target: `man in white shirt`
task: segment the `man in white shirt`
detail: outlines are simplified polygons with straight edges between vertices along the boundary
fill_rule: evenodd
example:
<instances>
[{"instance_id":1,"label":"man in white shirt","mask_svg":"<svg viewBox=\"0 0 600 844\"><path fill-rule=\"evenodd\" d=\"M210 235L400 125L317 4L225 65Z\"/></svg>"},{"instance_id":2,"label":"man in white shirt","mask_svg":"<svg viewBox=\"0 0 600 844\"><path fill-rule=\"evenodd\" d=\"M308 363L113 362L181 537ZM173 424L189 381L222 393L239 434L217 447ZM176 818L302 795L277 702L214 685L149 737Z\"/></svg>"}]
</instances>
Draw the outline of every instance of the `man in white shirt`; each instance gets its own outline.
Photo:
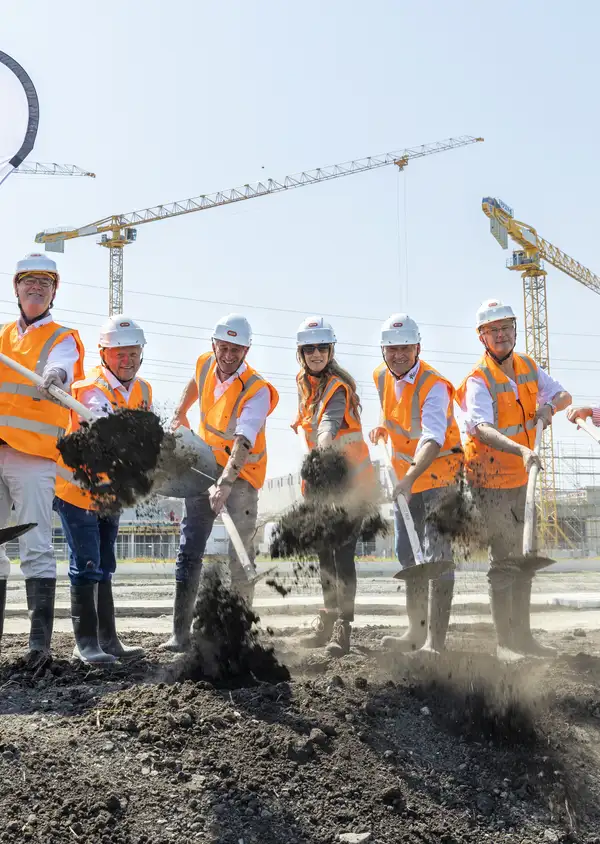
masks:
<instances>
[{"instance_id":1,"label":"man in white shirt","mask_svg":"<svg viewBox=\"0 0 600 844\"><path fill-rule=\"evenodd\" d=\"M381 345L384 362L373 373L381 404L381 425L371 432L370 439L375 443L382 438L391 445L392 462L399 481L394 492L394 500L401 494L407 499L419 539L423 543L425 562L453 560L450 538L441 534L432 520L426 518L454 485L462 463L462 451L459 432L453 413L454 388L451 383L420 358L421 335L417 323L406 314L393 314L382 326ZM409 628L402 637L383 637L383 647L401 651L425 649L438 652L444 648L453 594L454 575L453 571L431 581L431 595L428 581L421 578L409 578L406 584L406 594ZM400 510L395 503L396 554L403 569L415 565L412 549Z\"/></svg>"},{"instance_id":2,"label":"man in white shirt","mask_svg":"<svg viewBox=\"0 0 600 844\"><path fill-rule=\"evenodd\" d=\"M265 425L267 417L276 407L279 398L276 389L247 364L246 358L252 339L251 328L244 316L230 313L218 321L212 336L212 351L202 354L197 362L195 375L186 386L173 420L173 428L190 425L186 414L195 402L199 401L200 417L199 436L211 447L220 468L220 474L216 484L205 494L185 499L185 515L181 524L181 539L176 564L176 586L172 636L163 647L173 651L184 651L188 645L194 604L198 588L204 552L215 518L226 505L250 559L254 559L253 537L256 531L258 493L265 480L267 455L266 450ZM230 546L229 559L232 588L251 605L254 590L234 550Z\"/></svg>"},{"instance_id":3,"label":"man in white shirt","mask_svg":"<svg viewBox=\"0 0 600 844\"><path fill-rule=\"evenodd\" d=\"M41 376L43 386L37 387L26 377L4 364L0 364L0 527L4 527L10 519L12 506L18 523L35 523L35 527L19 538L20 562L25 581L30 624L29 651L36 659L49 653L53 624L56 578L56 565L52 544L52 510L58 453L56 447L57 437L63 434L68 422L68 410L54 401L48 389L53 385L68 391L72 381L82 377L84 350L77 331L54 323L51 311L60 281L55 262L43 254L33 253L18 262L13 282L13 288L20 311L18 319L3 326L0 332L0 352ZM4 548L0 546L0 637L4 614L7 578L10 572L10 563Z\"/></svg>"},{"instance_id":4,"label":"man in white shirt","mask_svg":"<svg viewBox=\"0 0 600 844\"><path fill-rule=\"evenodd\" d=\"M476 315L476 329L486 353L457 390L457 399L463 412L467 436L465 444L465 472L484 525L490 560L488 576L491 608L498 641L497 656L505 662L519 661L524 655L549 656L555 652L538 644L532 636L530 626L530 603L533 572L515 566L510 560L522 557L522 549L526 488L529 467L541 461L533 449L537 421L542 420L545 427L551 424L553 415L570 404L571 396L530 357L516 353L516 317L511 307L495 299L483 301Z\"/></svg>"}]
</instances>

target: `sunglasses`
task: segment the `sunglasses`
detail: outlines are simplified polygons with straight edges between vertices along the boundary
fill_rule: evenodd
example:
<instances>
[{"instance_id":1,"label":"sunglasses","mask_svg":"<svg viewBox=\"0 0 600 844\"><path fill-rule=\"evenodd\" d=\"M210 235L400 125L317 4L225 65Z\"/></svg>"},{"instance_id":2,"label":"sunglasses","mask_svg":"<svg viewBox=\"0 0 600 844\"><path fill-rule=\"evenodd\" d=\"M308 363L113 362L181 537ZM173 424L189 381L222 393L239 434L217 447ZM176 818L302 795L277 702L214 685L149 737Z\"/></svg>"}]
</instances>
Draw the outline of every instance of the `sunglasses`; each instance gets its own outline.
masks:
<instances>
[{"instance_id":1,"label":"sunglasses","mask_svg":"<svg viewBox=\"0 0 600 844\"><path fill-rule=\"evenodd\" d=\"M329 350L331 344L321 343L323 344L309 345L304 345L302 348L305 354L311 355L315 353L315 351L324 352Z\"/></svg>"}]
</instances>

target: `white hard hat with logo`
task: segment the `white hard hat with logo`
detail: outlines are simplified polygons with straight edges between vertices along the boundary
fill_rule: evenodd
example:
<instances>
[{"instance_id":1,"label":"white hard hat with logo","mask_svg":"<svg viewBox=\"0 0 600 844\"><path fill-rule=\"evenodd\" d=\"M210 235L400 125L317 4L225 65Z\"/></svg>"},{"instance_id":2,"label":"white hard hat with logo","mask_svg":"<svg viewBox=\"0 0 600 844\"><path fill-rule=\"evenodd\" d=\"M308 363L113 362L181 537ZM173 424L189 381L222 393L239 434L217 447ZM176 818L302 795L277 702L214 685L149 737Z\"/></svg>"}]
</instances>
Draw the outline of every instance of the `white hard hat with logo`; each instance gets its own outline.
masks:
<instances>
[{"instance_id":1,"label":"white hard hat with logo","mask_svg":"<svg viewBox=\"0 0 600 844\"><path fill-rule=\"evenodd\" d=\"M51 275L55 280L57 288L59 283L59 275L55 261L42 253L30 253L17 263L14 278L15 283L20 275L28 273L41 273Z\"/></svg>"},{"instance_id":2,"label":"white hard hat with logo","mask_svg":"<svg viewBox=\"0 0 600 844\"><path fill-rule=\"evenodd\" d=\"M239 314L233 313L219 319L214 329L212 336L212 340L219 340L242 346L249 347L252 342L252 334L251 327L247 319Z\"/></svg>"},{"instance_id":3,"label":"white hard hat with logo","mask_svg":"<svg viewBox=\"0 0 600 844\"><path fill-rule=\"evenodd\" d=\"M133 319L122 314L118 314L110 317L100 330L99 343L99 348L115 348L129 346L144 346L146 342L143 330Z\"/></svg>"},{"instance_id":4,"label":"white hard hat with logo","mask_svg":"<svg viewBox=\"0 0 600 844\"><path fill-rule=\"evenodd\" d=\"M414 320L405 313L397 313L390 316L383 324L381 330L381 347L400 345L415 345L421 343L421 337L418 325Z\"/></svg>"},{"instance_id":5,"label":"white hard hat with logo","mask_svg":"<svg viewBox=\"0 0 600 844\"><path fill-rule=\"evenodd\" d=\"M312 316L304 320L300 325L297 331L297 347L312 344L336 344L336 338L332 325L319 316Z\"/></svg>"},{"instance_id":6,"label":"white hard hat with logo","mask_svg":"<svg viewBox=\"0 0 600 844\"><path fill-rule=\"evenodd\" d=\"M496 321L504 319L512 319L516 321L516 317L511 306L505 304L498 299L491 298L484 301L479 307L476 314L476 327L478 330L484 326Z\"/></svg>"}]
</instances>

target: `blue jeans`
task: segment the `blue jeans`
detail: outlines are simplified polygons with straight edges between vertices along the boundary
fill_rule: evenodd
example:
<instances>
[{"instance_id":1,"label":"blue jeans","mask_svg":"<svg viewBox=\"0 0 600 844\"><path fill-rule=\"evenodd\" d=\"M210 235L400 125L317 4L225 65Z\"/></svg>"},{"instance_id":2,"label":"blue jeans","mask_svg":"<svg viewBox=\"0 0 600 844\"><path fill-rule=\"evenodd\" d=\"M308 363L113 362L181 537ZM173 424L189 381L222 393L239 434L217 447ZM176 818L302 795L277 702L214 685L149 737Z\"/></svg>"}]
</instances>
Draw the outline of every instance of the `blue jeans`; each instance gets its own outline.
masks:
<instances>
[{"instance_id":1,"label":"blue jeans","mask_svg":"<svg viewBox=\"0 0 600 844\"><path fill-rule=\"evenodd\" d=\"M454 487L444 487L427 490L413 494L409 503L409 507L422 548L425 562L435 562L445 560L453 560L453 554L451 540L448 535L441 535L434 525L427 520L427 515L449 492L454 491ZM415 562L410 543L399 508L394 504L395 538L396 552L399 562L403 569L414 566ZM451 572L444 578L453 578L455 573Z\"/></svg>"},{"instance_id":2,"label":"blue jeans","mask_svg":"<svg viewBox=\"0 0 600 844\"><path fill-rule=\"evenodd\" d=\"M85 510L55 497L54 505L60 517L69 548L69 578L74 585L88 582L110 581L116 569L115 547L119 526L119 516L101 516L94 511Z\"/></svg>"}]
</instances>

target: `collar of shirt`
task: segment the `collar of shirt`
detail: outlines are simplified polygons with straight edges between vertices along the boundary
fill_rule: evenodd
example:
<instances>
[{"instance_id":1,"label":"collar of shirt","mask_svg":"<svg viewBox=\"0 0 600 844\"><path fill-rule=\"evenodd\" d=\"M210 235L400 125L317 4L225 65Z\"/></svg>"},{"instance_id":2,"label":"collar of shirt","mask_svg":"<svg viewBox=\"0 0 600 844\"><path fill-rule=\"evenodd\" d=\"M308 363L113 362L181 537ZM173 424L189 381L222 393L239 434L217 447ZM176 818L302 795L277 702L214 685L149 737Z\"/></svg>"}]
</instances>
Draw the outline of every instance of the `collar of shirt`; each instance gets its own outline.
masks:
<instances>
[{"instance_id":1,"label":"collar of shirt","mask_svg":"<svg viewBox=\"0 0 600 844\"><path fill-rule=\"evenodd\" d=\"M232 383L236 380L238 376L243 374L247 368L247 364L244 360L234 374L224 381L220 381L216 376L215 381L214 396L215 400L221 397Z\"/></svg>"},{"instance_id":2,"label":"collar of shirt","mask_svg":"<svg viewBox=\"0 0 600 844\"><path fill-rule=\"evenodd\" d=\"M17 327L20 338L25 334L34 329L48 324L53 321L53 317L51 313L45 317L34 323L30 325L26 325L22 322L22 318L20 315L17 320Z\"/></svg>"},{"instance_id":3,"label":"collar of shirt","mask_svg":"<svg viewBox=\"0 0 600 844\"><path fill-rule=\"evenodd\" d=\"M114 374L104 366L102 366L102 372L107 382L113 390L119 390L127 399L137 379L137 376L130 382L128 387L122 384Z\"/></svg>"},{"instance_id":4,"label":"collar of shirt","mask_svg":"<svg viewBox=\"0 0 600 844\"><path fill-rule=\"evenodd\" d=\"M396 398L400 398L404 387L404 383L414 384L420 368L420 360L417 360L414 366L401 378L395 378L395 392Z\"/></svg>"}]
</instances>

